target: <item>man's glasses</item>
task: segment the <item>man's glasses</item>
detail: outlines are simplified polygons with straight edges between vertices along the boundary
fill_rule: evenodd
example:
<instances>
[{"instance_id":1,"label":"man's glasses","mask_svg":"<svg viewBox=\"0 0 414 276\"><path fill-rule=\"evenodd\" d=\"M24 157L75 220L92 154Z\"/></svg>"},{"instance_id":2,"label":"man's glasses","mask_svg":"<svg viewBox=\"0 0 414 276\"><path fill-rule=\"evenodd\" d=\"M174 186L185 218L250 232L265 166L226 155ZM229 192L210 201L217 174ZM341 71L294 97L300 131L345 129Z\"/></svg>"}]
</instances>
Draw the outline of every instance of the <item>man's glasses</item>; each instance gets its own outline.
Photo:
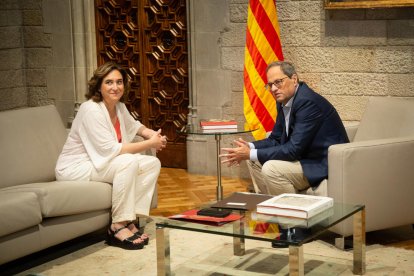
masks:
<instances>
[{"instance_id":1,"label":"man's glasses","mask_svg":"<svg viewBox=\"0 0 414 276\"><path fill-rule=\"evenodd\" d=\"M278 88L280 88L282 86L284 79L289 78L288 76L285 77L280 79L276 79L275 81L267 83L265 86L266 89L270 91L271 91L272 86L274 85Z\"/></svg>"}]
</instances>

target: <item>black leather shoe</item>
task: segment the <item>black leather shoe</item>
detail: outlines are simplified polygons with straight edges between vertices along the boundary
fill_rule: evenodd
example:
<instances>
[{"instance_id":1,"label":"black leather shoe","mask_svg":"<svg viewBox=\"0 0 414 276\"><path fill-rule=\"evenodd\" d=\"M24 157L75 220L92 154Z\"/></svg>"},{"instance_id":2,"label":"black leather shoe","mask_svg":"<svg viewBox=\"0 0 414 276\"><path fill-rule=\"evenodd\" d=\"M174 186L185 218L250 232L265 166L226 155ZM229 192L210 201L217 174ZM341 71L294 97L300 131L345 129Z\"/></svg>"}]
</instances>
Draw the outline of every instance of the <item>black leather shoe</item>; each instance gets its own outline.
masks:
<instances>
[{"instance_id":1,"label":"black leather shoe","mask_svg":"<svg viewBox=\"0 0 414 276\"><path fill-rule=\"evenodd\" d=\"M272 248L288 248L289 246L288 244L282 241L277 240L273 240L271 243Z\"/></svg>"}]
</instances>

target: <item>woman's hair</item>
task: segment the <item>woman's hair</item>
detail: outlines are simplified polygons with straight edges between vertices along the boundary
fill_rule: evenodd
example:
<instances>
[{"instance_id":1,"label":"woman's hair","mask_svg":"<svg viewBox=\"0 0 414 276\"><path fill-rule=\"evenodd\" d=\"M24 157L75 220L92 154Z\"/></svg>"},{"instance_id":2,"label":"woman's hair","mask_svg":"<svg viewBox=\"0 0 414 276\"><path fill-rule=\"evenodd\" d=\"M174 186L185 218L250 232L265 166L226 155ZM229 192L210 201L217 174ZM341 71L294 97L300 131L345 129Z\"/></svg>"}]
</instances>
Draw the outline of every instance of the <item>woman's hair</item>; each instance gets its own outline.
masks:
<instances>
[{"instance_id":1,"label":"woman's hair","mask_svg":"<svg viewBox=\"0 0 414 276\"><path fill-rule=\"evenodd\" d=\"M102 93L101 95L100 88L103 80L108 74L114 70L116 70L120 72L122 76L123 80L124 88L124 93L120 101L123 102L126 98L129 91L130 86L129 81L126 70L119 65L113 62L107 62L97 68L88 83L88 92L84 95L88 100L91 99L95 102L99 102L103 100Z\"/></svg>"},{"instance_id":2,"label":"woman's hair","mask_svg":"<svg viewBox=\"0 0 414 276\"><path fill-rule=\"evenodd\" d=\"M270 68L275 67L280 67L281 71L287 76L290 78L295 74L296 75L297 75L299 82L299 78L295 68L293 64L289 62L285 61L277 61L269 63L266 69L266 73L268 72Z\"/></svg>"}]
</instances>

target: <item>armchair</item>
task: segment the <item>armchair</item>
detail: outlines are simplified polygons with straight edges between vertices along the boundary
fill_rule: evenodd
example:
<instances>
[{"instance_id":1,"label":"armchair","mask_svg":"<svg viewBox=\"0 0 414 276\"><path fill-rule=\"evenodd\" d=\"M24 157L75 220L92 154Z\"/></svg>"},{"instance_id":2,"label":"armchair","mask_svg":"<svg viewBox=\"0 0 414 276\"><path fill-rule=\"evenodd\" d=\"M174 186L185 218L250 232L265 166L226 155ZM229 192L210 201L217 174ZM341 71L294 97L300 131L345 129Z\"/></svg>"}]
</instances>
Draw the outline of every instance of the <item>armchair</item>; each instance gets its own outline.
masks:
<instances>
[{"instance_id":1,"label":"armchair","mask_svg":"<svg viewBox=\"0 0 414 276\"><path fill-rule=\"evenodd\" d=\"M351 142L347 144L332 145L329 149L328 157L329 171L329 177L326 190L326 183L322 183L321 191L325 187L325 193L337 202L364 204L366 208L366 232L412 224L414 224L414 207L412 203L414 192L414 99L385 97L371 97L358 127L349 127L347 131ZM352 235L352 219L348 219L330 229L344 237Z\"/></svg>"}]
</instances>

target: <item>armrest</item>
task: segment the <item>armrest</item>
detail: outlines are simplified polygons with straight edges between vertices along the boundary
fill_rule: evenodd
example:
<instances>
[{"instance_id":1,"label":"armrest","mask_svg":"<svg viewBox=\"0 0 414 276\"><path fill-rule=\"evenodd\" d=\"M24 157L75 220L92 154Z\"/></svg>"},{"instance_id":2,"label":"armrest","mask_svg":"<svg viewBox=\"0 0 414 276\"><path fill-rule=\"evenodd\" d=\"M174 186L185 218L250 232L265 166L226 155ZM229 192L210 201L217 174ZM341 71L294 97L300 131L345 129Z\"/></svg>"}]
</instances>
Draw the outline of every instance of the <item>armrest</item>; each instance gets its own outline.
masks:
<instances>
[{"instance_id":1,"label":"armrest","mask_svg":"<svg viewBox=\"0 0 414 276\"><path fill-rule=\"evenodd\" d=\"M414 170L412 166L414 159L414 136L395 138L356 142L330 146L328 154L329 173L328 186L328 196L333 197L335 201L348 203L365 204L367 212L366 227L368 231L410 224L414 221L414 205L410 203L414 192Z\"/></svg>"},{"instance_id":2,"label":"armrest","mask_svg":"<svg viewBox=\"0 0 414 276\"><path fill-rule=\"evenodd\" d=\"M348 137L351 142L353 141L359 126L359 122L358 124L350 125L345 127L346 132Z\"/></svg>"}]
</instances>

